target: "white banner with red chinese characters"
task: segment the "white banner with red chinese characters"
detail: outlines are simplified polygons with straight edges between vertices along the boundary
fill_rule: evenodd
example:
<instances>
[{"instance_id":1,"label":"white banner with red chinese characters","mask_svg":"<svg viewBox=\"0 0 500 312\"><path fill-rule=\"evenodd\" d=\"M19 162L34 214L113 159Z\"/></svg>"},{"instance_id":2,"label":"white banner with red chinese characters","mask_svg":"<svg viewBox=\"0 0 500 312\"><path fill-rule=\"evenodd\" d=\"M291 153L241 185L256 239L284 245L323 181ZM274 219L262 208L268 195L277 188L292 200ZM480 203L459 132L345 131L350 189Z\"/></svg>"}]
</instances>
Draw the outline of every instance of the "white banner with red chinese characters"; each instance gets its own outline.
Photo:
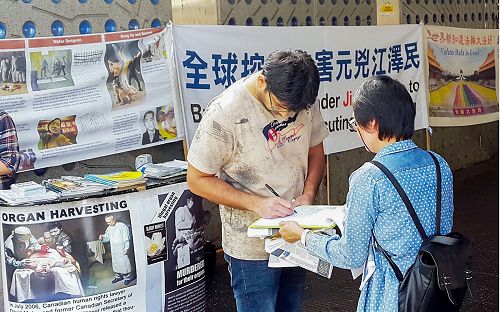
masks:
<instances>
[{"instance_id":1,"label":"white banner with red chinese characters","mask_svg":"<svg viewBox=\"0 0 500 312\"><path fill-rule=\"evenodd\" d=\"M425 26L425 34L427 46L428 70L428 83L430 95L429 108L429 121L432 126L464 126L495 121L499 119L498 92L498 30L490 29L469 29L434 26Z\"/></svg>"},{"instance_id":2,"label":"white banner with red chinese characters","mask_svg":"<svg viewBox=\"0 0 500 312\"><path fill-rule=\"evenodd\" d=\"M370 76L387 74L401 82L406 86L417 106L416 129L426 128L428 124L424 68L425 56L422 27L418 25L405 25L373 27L264 27L212 26L174 26L173 31L177 63L185 112L187 137L192 138L207 103L237 80L261 69L266 56L275 50L286 48L306 50L316 61L319 69L321 82L317 102L320 107L330 134L325 141L325 154L346 151L363 145L355 133L349 131L348 121L352 114L352 95L356 88Z\"/></svg>"},{"instance_id":3,"label":"white banner with red chinese characters","mask_svg":"<svg viewBox=\"0 0 500 312\"><path fill-rule=\"evenodd\" d=\"M58 37L4 40L0 41L0 110L9 113L16 127L21 154L20 171L51 166L118 153L179 140L184 137L182 110L178 97L171 28L157 28L111 33Z\"/></svg>"}]
</instances>

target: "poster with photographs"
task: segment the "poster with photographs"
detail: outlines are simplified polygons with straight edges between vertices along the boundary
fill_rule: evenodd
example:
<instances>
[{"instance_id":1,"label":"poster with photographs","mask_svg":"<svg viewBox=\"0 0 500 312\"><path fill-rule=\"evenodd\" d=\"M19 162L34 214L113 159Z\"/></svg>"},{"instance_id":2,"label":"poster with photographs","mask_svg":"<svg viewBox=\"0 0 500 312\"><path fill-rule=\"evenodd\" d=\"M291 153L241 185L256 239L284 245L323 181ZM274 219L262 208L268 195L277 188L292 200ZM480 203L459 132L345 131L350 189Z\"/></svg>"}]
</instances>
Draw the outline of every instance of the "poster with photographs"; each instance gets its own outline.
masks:
<instances>
[{"instance_id":1,"label":"poster with photographs","mask_svg":"<svg viewBox=\"0 0 500 312\"><path fill-rule=\"evenodd\" d=\"M111 33L53 37L48 38L10 39L0 41L0 111L7 112L14 122L21 152L19 171L23 171L47 167L129 151L136 149L182 140L184 136L183 117L173 55L172 28L153 28Z\"/></svg>"},{"instance_id":2,"label":"poster with photographs","mask_svg":"<svg viewBox=\"0 0 500 312\"><path fill-rule=\"evenodd\" d=\"M170 193L158 195L158 201L161 207L166 209L167 240L168 258L164 263L165 269L166 311L174 311L179 309L182 302L189 303L189 306L185 307L188 311L205 302L205 295L201 291L204 287L205 268L204 263L203 217L202 198L194 194L190 190L185 190L180 194L176 194Z\"/></svg>"},{"instance_id":3,"label":"poster with photographs","mask_svg":"<svg viewBox=\"0 0 500 312\"><path fill-rule=\"evenodd\" d=\"M489 122L498 120L499 105L498 98L498 31L485 29L468 29L434 26L425 26L426 32L428 67L428 83L430 95L429 108L429 120L431 125L438 126L463 126Z\"/></svg>"},{"instance_id":4,"label":"poster with photographs","mask_svg":"<svg viewBox=\"0 0 500 312\"><path fill-rule=\"evenodd\" d=\"M1 275L3 286L3 312L36 311L49 312L61 309L86 312L105 311L169 311L173 309L186 311L203 310L205 305L203 218L201 199L190 192L185 182L133 193L76 201L28 207L0 207L1 261ZM178 300L183 297L190 300Z\"/></svg>"}]
</instances>

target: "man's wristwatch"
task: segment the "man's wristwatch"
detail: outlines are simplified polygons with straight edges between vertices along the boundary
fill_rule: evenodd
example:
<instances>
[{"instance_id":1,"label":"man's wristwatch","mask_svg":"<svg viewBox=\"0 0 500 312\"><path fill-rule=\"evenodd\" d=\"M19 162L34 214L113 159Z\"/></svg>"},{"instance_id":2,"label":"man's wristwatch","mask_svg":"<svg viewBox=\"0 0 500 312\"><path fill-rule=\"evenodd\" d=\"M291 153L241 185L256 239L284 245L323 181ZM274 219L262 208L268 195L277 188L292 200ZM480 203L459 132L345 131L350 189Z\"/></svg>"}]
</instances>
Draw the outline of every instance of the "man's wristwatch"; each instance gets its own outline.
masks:
<instances>
[{"instance_id":1,"label":"man's wristwatch","mask_svg":"<svg viewBox=\"0 0 500 312\"><path fill-rule=\"evenodd\" d=\"M303 230L301 234L301 238L300 241L303 246L306 246L306 238L307 234L311 232L311 230L310 229L307 229Z\"/></svg>"}]
</instances>

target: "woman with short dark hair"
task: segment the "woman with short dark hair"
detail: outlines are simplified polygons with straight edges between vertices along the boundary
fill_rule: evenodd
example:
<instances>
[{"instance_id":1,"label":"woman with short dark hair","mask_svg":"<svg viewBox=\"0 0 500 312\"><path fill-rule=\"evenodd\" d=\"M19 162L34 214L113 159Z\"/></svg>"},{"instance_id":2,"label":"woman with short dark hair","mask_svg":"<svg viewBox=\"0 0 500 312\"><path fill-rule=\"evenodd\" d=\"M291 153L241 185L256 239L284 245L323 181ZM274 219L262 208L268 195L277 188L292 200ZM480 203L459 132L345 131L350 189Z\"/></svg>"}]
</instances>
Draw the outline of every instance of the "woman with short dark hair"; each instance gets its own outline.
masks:
<instances>
[{"instance_id":1,"label":"woman with short dark hair","mask_svg":"<svg viewBox=\"0 0 500 312\"><path fill-rule=\"evenodd\" d=\"M341 268L356 269L365 265L357 311L397 311L399 282L388 261L379 249L374 247L374 236L379 246L386 250L404 275L414 262L422 242L421 237L409 214L403 201L387 177L373 164L368 162L350 175L346 206L346 213L342 237L317 234L301 228L294 222L283 222L280 230L281 236L288 242L302 241L310 252ZM369 79L355 92L353 105L354 117L349 125L357 132L368 151L376 154L374 159L387 167L402 186L408 196L427 235L434 235L436 231L436 168L433 160L427 152L419 148L411 139L413 134L416 106L403 84L387 76L377 76ZM448 234L452 227L453 205L452 173L446 161L436 153L442 174L441 234Z\"/></svg>"}]
</instances>

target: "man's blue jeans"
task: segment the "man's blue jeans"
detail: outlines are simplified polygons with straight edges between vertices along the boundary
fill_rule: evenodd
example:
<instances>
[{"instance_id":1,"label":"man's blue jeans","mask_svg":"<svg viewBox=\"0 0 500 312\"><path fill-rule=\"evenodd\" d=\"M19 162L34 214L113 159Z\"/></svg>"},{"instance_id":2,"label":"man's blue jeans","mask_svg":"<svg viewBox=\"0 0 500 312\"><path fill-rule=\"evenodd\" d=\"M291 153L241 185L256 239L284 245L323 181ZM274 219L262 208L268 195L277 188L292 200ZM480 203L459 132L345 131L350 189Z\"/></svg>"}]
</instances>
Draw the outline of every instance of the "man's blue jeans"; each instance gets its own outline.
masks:
<instances>
[{"instance_id":1,"label":"man's blue jeans","mask_svg":"<svg viewBox=\"0 0 500 312\"><path fill-rule=\"evenodd\" d=\"M289 312L300 312L303 302L304 284L306 273L304 269L298 268L268 268L268 260L242 260L234 258L224 253L224 258L229 264L228 269L231 276L231 284L236 302L238 312L274 312L278 311Z\"/></svg>"}]
</instances>

